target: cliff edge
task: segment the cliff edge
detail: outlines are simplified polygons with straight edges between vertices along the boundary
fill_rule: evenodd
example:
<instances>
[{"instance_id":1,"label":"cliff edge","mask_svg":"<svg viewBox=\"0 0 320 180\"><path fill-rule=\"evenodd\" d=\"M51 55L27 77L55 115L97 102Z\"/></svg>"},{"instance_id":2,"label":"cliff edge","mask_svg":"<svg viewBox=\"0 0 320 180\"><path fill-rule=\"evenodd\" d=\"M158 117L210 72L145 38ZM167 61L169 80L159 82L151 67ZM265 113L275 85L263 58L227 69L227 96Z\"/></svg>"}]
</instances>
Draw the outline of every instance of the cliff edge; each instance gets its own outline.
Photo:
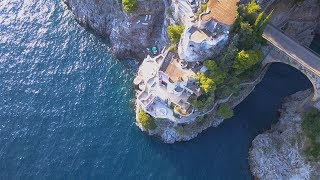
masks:
<instances>
[{"instance_id":1,"label":"cliff edge","mask_svg":"<svg viewBox=\"0 0 320 180\"><path fill-rule=\"evenodd\" d=\"M164 1L154 0L144 0L140 1L137 10L132 13L126 13L123 9L121 1L117 0L63 0L63 1L73 13L77 21L82 25L93 30L97 34L107 38L110 42L114 55L120 58L136 58L143 59L148 51L145 49L155 46L160 46L165 43L163 25L164 21L165 9Z\"/></svg>"}]
</instances>

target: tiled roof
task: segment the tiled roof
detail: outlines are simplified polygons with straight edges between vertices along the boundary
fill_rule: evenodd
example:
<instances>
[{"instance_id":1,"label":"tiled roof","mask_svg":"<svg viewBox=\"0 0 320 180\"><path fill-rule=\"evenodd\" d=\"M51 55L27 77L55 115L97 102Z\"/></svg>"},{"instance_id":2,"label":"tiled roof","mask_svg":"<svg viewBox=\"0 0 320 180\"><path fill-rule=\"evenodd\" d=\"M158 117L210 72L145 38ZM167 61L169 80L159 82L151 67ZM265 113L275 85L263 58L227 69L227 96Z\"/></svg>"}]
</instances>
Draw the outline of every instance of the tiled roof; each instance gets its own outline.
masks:
<instances>
[{"instance_id":1,"label":"tiled roof","mask_svg":"<svg viewBox=\"0 0 320 180\"><path fill-rule=\"evenodd\" d=\"M208 5L208 9L210 12L209 14L205 15L202 16L201 19L206 21L211 19L211 18L221 23L231 26L234 22L236 18L237 12L237 7L238 9L237 3L240 1L238 0L209 0Z\"/></svg>"}]
</instances>

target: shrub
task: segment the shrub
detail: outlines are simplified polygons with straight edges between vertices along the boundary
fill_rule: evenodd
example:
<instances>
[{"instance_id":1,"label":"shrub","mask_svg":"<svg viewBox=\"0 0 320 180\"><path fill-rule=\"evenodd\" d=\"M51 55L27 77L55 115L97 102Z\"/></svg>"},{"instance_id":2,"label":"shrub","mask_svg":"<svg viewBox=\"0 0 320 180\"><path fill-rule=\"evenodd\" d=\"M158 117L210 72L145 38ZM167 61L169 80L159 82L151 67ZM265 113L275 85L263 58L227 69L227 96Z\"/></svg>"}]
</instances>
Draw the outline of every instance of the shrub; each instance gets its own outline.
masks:
<instances>
[{"instance_id":1,"label":"shrub","mask_svg":"<svg viewBox=\"0 0 320 180\"><path fill-rule=\"evenodd\" d=\"M213 79L207 76L203 73L199 73L198 75L199 83L200 81L200 86L205 93L209 93L213 92L216 88L216 85Z\"/></svg>"},{"instance_id":2,"label":"shrub","mask_svg":"<svg viewBox=\"0 0 320 180\"><path fill-rule=\"evenodd\" d=\"M249 50L247 49L252 49L252 48L255 43L256 37L255 38L254 30L251 25L247 22L241 22L240 24L240 28L238 33L239 37L239 48L242 49Z\"/></svg>"},{"instance_id":3,"label":"shrub","mask_svg":"<svg viewBox=\"0 0 320 180\"><path fill-rule=\"evenodd\" d=\"M142 127L148 130L152 130L156 129L157 126L156 125L153 117L152 117L147 113L143 111L140 111L138 115L138 119L139 123L143 126Z\"/></svg>"},{"instance_id":4,"label":"shrub","mask_svg":"<svg viewBox=\"0 0 320 180\"><path fill-rule=\"evenodd\" d=\"M219 106L217 112L218 115L226 119L230 118L234 116L234 112L233 111L228 105L224 104L223 104Z\"/></svg>"},{"instance_id":5,"label":"shrub","mask_svg":"<svg viewBox=\"0 0 320 180\"><path fill-rule=\"evenodd\" d=\"M305 151L307 155L311 158L315 158L313 159L318 160L320 159L320 144L318 141L317 143L317 138L320 138L320 113L317 109L313 108L303 115L302 128L304 132L309 139L310 140L310 144Z\"/></svg>"},{"instance_id":6,"label":"shrub","mask_svg":"<svg viewBox=\"0 0 320 180\"><path fill-rule=\"evenodd\" d=\"M136 0L122 0L122 4L125 11L129 13L133 12L137 9L138 5L138 1Z\"/></svg>"},{"instance_id":7,"label":"shrub","mask_svg":"<svg viewBox=\"0 0 320 180\"><path fill-rule=\"evenodd\" d=\"M205 12L207 9L208 4L206 3L202 4L201 5L201 12Z\"/></svg>"},{"instance_id":8,"label":"shrub","mask_svg":"<svg viewBox=\"0 0 320 180\"><path fill-rule=\"evenodd\" d=\"M238 54L233 65L233 67L235 71L236 74L240 74L245 71L249 69L258 63L263 56L263 53L260 51L256 51L252 50L246 51L243 50L238 53Z\"/></svg>"},{"instance_id":9,"label":"shrub","mask_svg":"<svg viewBox=\"0 0 320 180\"><path fill-rule=\"evenodd\" d=\"M176 44L179 43L181 36L181 35L183 32L185 27L180 25L171 25L169 26L168 27L168 34L170 35L170 39L172 43Z\"/></svg>"},{"instance_id":10,"label":"shrub","mask_svg":"<svg viewBox=\"0 0 320 180\"><path fill-rule=\"evenodd\" d=\"M174 52L177 50L176 45L175 44L171 45L168 49L169 51Z\"/></svg>"}]
</instances>

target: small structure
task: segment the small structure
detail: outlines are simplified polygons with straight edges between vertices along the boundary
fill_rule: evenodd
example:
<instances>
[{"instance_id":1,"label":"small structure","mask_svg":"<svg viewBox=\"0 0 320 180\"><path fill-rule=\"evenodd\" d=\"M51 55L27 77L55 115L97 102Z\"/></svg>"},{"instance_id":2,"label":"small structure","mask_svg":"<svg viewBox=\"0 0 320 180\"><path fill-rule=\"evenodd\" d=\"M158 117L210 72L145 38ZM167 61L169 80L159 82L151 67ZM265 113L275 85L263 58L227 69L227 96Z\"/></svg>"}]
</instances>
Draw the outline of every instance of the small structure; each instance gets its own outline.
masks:
<instances>
[{"instance_id":1,"label":"small structure","mask_svg":"<svg viewBox=\"0 0 320 180\"><path fill-rule=\"evenodd\" d=\"M228 39L229 34L229 30L231 26L234 22L236 18L237 10L237 4L239 0L209 0L208 5L208 12L200 15L200 21L196 24L194 24L187 29L180 41L178 49L179 57L189 62L200 61L205 60L209 58L218 54L222 49L225 45Z\"/></svg>"},{"instance_id":2,"label":"small structure","mask_svg":"<svg viewBox=\"0 0 320 180\"><path fill-rule=\"evenodd\" d=\"M179 118L173 114L177 114L181 117L185 117L190 116L194 111L194 107L187 101L191 95L198 96L202 93L201 92L199 85L195 79L196 75L194 71L196 65L191 66L186 62L178 58L176 54L168 51L163 54L161 54L153 58L149 56L144 60L139 69L138 74L134 80L134 84L136 85L137 93L137 105L141 107L145 111L155 118L165 118L179 123ZM197 68L201 70L201 67Z\"/></svg>"}]
</instances>

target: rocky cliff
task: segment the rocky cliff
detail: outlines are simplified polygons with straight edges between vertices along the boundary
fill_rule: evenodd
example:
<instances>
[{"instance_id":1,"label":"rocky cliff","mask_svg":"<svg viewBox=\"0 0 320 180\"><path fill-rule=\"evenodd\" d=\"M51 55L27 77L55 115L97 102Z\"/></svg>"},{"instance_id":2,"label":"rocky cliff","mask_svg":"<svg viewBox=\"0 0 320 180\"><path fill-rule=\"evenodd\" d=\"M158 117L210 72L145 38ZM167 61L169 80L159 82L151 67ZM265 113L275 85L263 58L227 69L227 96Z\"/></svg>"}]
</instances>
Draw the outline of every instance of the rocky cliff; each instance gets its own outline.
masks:
<instances>
[{"instance_id":1,"label":"rocky cliff","mask_svg":"<svg viewBox=\"0 0 320 180\"><path fill-rule=\"evenodd\" d=\"M271 130L259 135L253 140L251 149L249 153L249 160L252 173L258 179L320 179L320 162L316 162L308 161L303 151L308 143L307 138L303 132L301 126L302 121L301 114L308 106L311 106L310 101L311 90L306 90L308 91L299 92L285 99L285 102L280 111L281 115L278 123L271 128Z\"/></svg>"},{"instance_id":2,"label":"rocky cliff","mask_svg":"<svg viewBox=\"0 0 320 180\"><path fill-rule=\"evenodd\" d=\"M160 47L165 43L163 27L165 6L162 0L140 0L138 8L134 13L127 13L123 10L121 0L62 0L67 4L68 8L72 11L75 17L80 24L91 29L96 33L107 38L110 42L113 51L116 56L122 58L144 58L147 52L147 48L154 46L158 46Z\"/></svg>"},{"instance_id":3,"label":"rocky cliff","mask_svg":"<svg viewBox=\"0 0 320 180\"><path fill-rule=\"evenodd\" d=\"M304 45L309 46L312 41L317 30L317 27L320 21L320 8L317 0L306 0L302 1L292 0L276 0L271 4L266 2L268 0L259 0L264 4L268 4L267 9L269 12L273 10L273 15L271 23L278 27L279 29L283 30L285 34L295 39Z\"/></svg>"}]
</instances>

